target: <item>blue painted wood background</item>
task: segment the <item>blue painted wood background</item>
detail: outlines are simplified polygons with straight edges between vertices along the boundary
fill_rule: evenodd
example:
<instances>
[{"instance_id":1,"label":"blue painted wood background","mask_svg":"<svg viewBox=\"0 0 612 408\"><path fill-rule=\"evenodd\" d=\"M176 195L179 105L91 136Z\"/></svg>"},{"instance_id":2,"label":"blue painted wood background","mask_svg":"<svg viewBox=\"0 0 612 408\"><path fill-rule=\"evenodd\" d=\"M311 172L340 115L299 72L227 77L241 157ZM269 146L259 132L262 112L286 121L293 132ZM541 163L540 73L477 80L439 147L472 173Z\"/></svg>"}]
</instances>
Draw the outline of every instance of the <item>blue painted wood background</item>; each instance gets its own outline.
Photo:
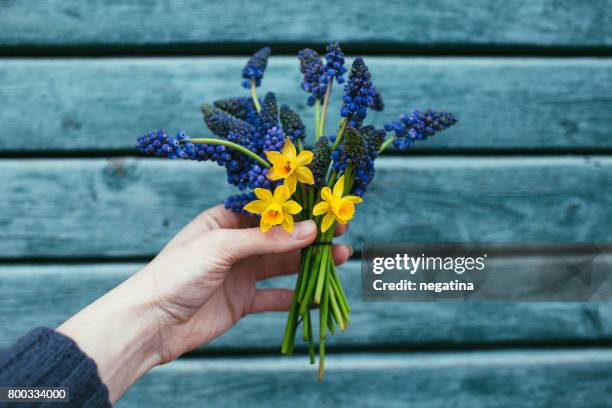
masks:
<instances>
[{"instance_id":1,"label":"blue painted wood background","mask_svg":"<svg viewBox=\"0 0 612 408\"><path fill-rule=\"evenodd\" d=\"M313 123L299 81L296 52L305 46L321 49L328 40L341 40L348 55L364 55L387 104L386 111L369 116L379 126L401 112L429 106L458 113L461 124L405 155L393 153L379 159L377 179L347 238L356 248L364 241L610 243L612 239L612 0L551 0L381 1L343 0L332 2L158 0L136 1L0 0L0 349L36 325L55 326L138 269L191 217L232 192L218 167L200 163L172 163L138 156L132 146L139 133L161 127L206 135L198 108L203 101L241 94L240 71L248 54L268 43L274 52L262 89L274 91ZM360 300L358 260L342 267L355 318L348 332L332 338L326 382L319 385L305 357L282 358L277 355L284 319L282 314L251 316L210 345L150 373L125 396L118 406L364 406L466 406L608 406L612 400L612 305L608 303L472 304L365 303ZM527 258L517 256L512 261L518 269Z\"/></svg>"}]
</instances>

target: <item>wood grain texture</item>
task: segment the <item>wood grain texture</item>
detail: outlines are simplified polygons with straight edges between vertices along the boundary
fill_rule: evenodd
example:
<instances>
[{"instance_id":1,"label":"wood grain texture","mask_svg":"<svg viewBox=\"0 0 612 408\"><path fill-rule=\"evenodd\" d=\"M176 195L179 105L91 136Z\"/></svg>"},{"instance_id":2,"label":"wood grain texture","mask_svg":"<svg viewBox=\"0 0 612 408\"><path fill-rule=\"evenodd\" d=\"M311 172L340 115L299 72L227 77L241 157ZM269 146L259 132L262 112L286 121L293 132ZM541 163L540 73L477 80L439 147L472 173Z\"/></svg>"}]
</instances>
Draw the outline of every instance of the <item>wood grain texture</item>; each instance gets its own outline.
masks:
<instances>
[{"instance_id":1,"label":"wood grain texture","mask_svg":"<svg viewBox=\"0 0 612 408\"><path fill-rule=\"evenodd\" d=\"M394 407L456 407L460 408L499 407L601 407L608 406L612 393L609 385L612 378L612 350L579 349L567 351L549 351L527 350L497 352L339 355L330 355L326 360L326 379L320 384L315 381L315 369L294 358L223 359L178 361L155 369L134 386L119 403L118 407L206 406L227 408L248 406L285 407L289 404L301 407L369 407L377 406Z\"/></svg>"},{"instance_id":2,"label":"wood grain texture","mask_svg":"<svg viewBox=\"0 0 612 408\"><path fill-rule=\"evenodd\" d=\"M401 113L429 107L455 112L461 120L457 126L414 148L439 149L549 149L612 148L610 133L612 126L612 63L609 59L405 58L367 58L375 81L385 99L386 111L370 113L368 120L380 126L393 120ZM0 114L0 151L95 150L126 149L132 152L136 137L146 131L163 128L172 133L182 130L194 136L208 135L199 110L200 103L234 95L248 95L240 85L240 74L245 58L154 58L150 59L6 59L0 61L0 99L4 101ZM300 77L296 58L272 58L260 92L275 91L280 101L296 108L303 116L310 133L313 121L312 110L305 105L306 95L299 87ZM337 92L331 105L328 133L335 132L339 109L339 96Z\"/></svg>"},{"instance_id":3,"label":"wood grain texture","mask_svg":"<svg viewBox=\"0 0 612 408\"><path fill-rule=\"evenodd\" d=\"M326 42L333 40L371 44L387 43L401 45L470 44L612 46L612 30L608 24L612 3L608 0L569 2L562 0L514 0L502 4L484 0L471 0L458 3L451 0L424 1L382 0L291 2L272 0L254 2L243 0L228 2L187 0L126 2L50 0L38 2L34 9L28 1L3 1L0 11L0 45L91 45L196 44L207 43L223 52L223 48L213 43L249 43L253 42L282 43Z\"/></svg>"},{"instance_id":4,"label":"wood grain texture","mask_svg":"<svg viewBox=\"0 0 612 408\"><path fill-rule=\"evenodd\" d=\"M435 345L451 347L461 345L558 344L612 341L612 304L608 302L574 303L463 303L365 302L361 298L360 262L352 261L340 269L342 280L351 304L351 324L345 333L340 333L330 338L328 343L333 350L351 348L383 351L389 348L402 349ZM37 326L57 327L63 321L140 269L142 264L127 264L35 265L0 265L0 349L5 348L26 332ZM242 352L265 351L278 352L286 317L286 313L269 313L249 316L218 339L202 348L204 352L217 354L229 351ZM511 274L533 261L551 265L546 256L530 257L516 256L501 260L497 267L491 266L497 274ZM291 276L261 282L261 287L294 287L295 277ZM299 358L306 366L306 356ZM303 344L298 338L297 345L303 348Z\"/></svg>"},{"instance_id":5,"label":"wood grain texture","mask_svg":"<svg viewBox=\"0 0 612 408\"><path fill-rule=\"evenodd\" d=\"M482 158L440 157L422 158L381 158L377 163L378 172L364 203L359 205L351 230L346 239L357 249L363 242L496 242L500 243L565 242L605 243L612 241L612 159L605 157L580 157ZM224 170L214 164L156 159L126 159L20 160L0 160L0 183L3 187L3 198L0 203L1 258L51 257L148 256L154 254L190 219L204 209L219 203L236 189L226 184Z\"/></svg>"}]
</instances>

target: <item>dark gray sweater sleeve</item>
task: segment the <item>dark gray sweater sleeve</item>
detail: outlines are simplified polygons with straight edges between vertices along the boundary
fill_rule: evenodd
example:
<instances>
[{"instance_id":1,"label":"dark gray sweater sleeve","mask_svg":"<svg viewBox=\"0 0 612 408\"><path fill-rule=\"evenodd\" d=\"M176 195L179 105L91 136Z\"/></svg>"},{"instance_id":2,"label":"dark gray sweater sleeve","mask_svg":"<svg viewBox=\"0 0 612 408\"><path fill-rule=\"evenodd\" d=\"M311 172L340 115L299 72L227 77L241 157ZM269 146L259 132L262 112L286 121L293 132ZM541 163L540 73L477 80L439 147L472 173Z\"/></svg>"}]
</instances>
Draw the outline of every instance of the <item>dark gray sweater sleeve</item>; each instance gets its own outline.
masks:
<instances>
[{"instance_id":1,"label":"dark gray sweater sleeve","mask_svg":"<svg viewBox=\"0 0 612 408\"><path fill-rule=\"evenodd\" d=\"M14 346L0 354L0 387L69 387L69 403L60 403L61 406L80 407L110 407L107 388L100 380L95 362L83 352L79 348L73 340L49 328L37 328L18 340ZM55 403L48 406L55 406L59 404ZM16 407L24 404L16 403Z\"/></svg>"}]
</instances>

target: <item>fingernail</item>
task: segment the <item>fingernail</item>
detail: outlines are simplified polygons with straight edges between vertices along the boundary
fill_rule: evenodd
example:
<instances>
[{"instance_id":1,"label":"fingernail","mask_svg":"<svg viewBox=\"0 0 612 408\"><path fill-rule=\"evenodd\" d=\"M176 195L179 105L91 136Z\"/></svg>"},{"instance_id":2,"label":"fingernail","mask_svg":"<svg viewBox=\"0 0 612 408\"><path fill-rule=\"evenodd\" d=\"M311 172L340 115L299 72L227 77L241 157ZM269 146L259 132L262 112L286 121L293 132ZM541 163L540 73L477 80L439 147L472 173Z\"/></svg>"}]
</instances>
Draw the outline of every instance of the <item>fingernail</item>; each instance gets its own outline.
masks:
<instances>
[{"instance_id":1,"label":"fingernail","mask_svg":"<svg viewBox=\"0 0 612 408\"><path fill-rule=\"evenodd\" d=\"M346 246L349 251L349 257L352 256L354 251L353 250L352 246L350 244L346 244Z\"/></svg>"},{"instance_id":2,"label":"fingernail","mask_svg":"<svg viewBox=\"0 0 612 408\"><path fill-rule=\"evenodd\" d=\"M294 224L293 237L298 240L302 240L310 236L315 232L316 228L314 221L310 220L305 221Z\"/></svg>"}]
</instances>

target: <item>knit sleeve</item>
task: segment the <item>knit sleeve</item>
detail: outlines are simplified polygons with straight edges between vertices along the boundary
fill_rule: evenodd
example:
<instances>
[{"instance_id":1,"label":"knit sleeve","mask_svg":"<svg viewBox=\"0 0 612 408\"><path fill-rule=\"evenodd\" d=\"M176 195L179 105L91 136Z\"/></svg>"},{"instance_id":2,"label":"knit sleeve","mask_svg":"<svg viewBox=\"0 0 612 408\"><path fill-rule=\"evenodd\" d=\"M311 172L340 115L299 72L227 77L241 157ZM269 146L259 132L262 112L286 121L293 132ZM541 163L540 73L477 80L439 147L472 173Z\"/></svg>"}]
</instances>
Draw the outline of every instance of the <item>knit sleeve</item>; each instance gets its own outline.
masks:
<instances>
[{"instance_id":1,"label":"knit sleeve","mask_svg":"<svg viewBox=\"0 0 612 408\"><path fill-rule=\"evenodd\" d=\"M17 341L15 345L0 354L0 386L5 387L69 387L69 406L80 407L110 407L108 390L99 377L95 362L79 349L76 343L71 339L49 328L36 328Z\"/></svg>"}]
</instances>

